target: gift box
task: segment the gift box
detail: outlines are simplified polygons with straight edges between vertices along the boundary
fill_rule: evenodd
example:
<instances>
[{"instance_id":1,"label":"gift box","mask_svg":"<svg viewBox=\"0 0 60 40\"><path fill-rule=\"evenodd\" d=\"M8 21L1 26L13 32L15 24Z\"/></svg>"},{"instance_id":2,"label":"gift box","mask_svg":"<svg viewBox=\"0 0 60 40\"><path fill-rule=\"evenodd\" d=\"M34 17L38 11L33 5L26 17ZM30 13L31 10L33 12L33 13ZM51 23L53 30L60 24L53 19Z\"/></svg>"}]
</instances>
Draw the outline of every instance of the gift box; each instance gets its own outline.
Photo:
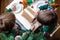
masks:
<instances>
[{"instance_id":1,"label":"gift box","mask_svg":"<svg viewBox=\"0 0 60 40\"><path fill-rule=\"evenodd\" d=\"M32 23L33 20L38 13L35 12L32 8L28 7L26 8L25 8L22 14L23 17L31 23Z\"/></svg>"},{"instance_id":2,"label":"gift box","mask_svg":"<svg viewBox=\"0 0 60 40\"><path fill-rule=\"evenodd\" d=\"M24 27L25 28L28 30L30 30L31 26L31 24L34 19L38 13L35 13L37 12L30 7L28 7L24 9L21 13L15 14L16 18Z\"/></svg>"},{"instance_id":3,"label":"gift box","mask_svg":"<svg viewBox=\"0 0 60 40\"><path fill-rule=\"evenodd\" d=\"M28 7L24 9L23 13L21 15L29 22L30 25L32 25L33 24L35 26L34 31L41 25L35 18L36 18L37 15L39 14L35 10L33 10L33 8L30 7ZM31 24L31 23L33 23ZM38 9L37 9L38 10ZM35 20L34 19L35 19ZM35 21L35 22L34 22ZM28 25L28 24L27 24ZM31 27L31 26L30 27Z\"/></svg>"}]
</instances>

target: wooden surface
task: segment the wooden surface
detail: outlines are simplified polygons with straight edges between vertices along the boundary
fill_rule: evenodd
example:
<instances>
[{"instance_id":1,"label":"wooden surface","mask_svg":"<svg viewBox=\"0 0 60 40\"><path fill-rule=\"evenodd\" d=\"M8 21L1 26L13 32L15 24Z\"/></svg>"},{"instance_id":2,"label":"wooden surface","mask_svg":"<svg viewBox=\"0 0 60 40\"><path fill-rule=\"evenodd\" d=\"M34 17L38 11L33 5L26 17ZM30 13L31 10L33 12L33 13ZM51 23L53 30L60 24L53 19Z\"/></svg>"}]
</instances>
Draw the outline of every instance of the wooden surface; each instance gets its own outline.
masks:
<instances>
[{"instance_id":1,"label":"wooden surface","mask_svg":"<svg viewBox=\"0 0 60 40\"><path fill-rule=\"evenodd\" d=\"M60 28L55 34L54 37L53 35L54 40L60 40ZM57 12L58 18L58 22L60 25L60 8L59 6ZM56 3L59 4L60 4L60 0L56 0Z\"/></svg>"},{"instance_id":2,"label":"wooden surface","mask_svg":"<svg viewBox=\"0 0 60 40\"><path fill-rule=\"evenodd\" d=\"M13 0L0 0L0 4L1 2L0 7L0 14L4 12L5 11L5 7Z\"/></svg>"},{"instance_id":3,"label":"wooden surface","mask_svg":"<svg viewBox=\"0 0 60 40\"><path fill-rule=\"evenodd\" d=\"M60 25L60 8L59 6L57 12L58 17L58 21ZM56 3L59 4L60 4L60 0L56 0Z\"/></svg>"}]
</instances>

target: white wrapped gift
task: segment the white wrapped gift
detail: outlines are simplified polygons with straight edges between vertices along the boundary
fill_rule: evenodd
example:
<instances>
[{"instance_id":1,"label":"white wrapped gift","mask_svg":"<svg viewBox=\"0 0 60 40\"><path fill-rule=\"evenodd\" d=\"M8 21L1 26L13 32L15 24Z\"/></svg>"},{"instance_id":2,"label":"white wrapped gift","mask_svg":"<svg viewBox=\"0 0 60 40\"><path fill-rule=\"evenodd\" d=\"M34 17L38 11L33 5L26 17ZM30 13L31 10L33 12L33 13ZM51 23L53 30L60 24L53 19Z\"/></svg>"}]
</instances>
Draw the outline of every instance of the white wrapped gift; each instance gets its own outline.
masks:
<instances>
[{"instance_id":1,"label":"white wrapped gift","mask_svg":"<svg viewBox=\"0 0 60 40\"><path fill-rule=\"evenodd\" d=\"M16 18L27 30L31 29L31 24L33 20L38 13L35 12L32 8L28 7L24 9L21 13L15 14Z\"/></svg>"}]
</instances>

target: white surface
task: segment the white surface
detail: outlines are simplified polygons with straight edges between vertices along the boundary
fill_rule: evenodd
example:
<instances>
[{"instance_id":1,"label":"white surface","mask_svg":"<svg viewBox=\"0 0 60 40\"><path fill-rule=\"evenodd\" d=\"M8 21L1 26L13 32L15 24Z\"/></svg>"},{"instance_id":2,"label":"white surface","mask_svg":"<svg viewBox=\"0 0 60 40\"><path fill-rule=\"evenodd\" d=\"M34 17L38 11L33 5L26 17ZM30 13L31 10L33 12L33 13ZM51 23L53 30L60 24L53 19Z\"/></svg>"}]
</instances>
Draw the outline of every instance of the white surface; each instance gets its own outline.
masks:
<instances>
[{"instance_id":1,"label":"white surface","mask_svg":"<svg viewBox=\"0 0 60 40\"><path fill-rule=\"evenodd\" d=\"M7 9L11 8L14 4L16 7L16 11L13 12L16 13L17 13L21 11L21 9L22 11L24 7L23 4L19 4L19 1L15 1L15 0L11 2L6 8Z\"/></svg>"},{"instance_id":2,"label":"white surface","mask_svg":"<svg viewBox=\"0 0 60 40\"><path fill-rule=\"evenodd\" d=\"M13 11L17 13L18 12L22 10L24 6L23 5L23 4L18 3L23 0L15 0L13 1L8 5L7 5L6 9L12 8L13 5L17 6L16 7L16 11Z\"/></svg>"}]
</instances>

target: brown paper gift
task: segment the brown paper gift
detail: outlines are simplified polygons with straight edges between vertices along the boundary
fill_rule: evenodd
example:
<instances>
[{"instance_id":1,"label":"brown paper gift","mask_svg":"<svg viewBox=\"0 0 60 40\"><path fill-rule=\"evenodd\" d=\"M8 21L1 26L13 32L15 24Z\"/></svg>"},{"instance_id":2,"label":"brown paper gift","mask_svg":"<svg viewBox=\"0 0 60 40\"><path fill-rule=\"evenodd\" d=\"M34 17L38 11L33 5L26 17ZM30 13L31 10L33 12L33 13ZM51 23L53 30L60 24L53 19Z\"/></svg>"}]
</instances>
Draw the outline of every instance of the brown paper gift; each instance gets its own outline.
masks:
<instances>
[{"instance_id":1,"label":"brown paper gift","mask_svg":"<svg viewBox=\"0 0 60 40\"><path fill-rule=\"evenodd\" d=\"M26 8L25 8L22 14L23 17L31 23L32 23L33 19L35 18L38 13L35 12L32 8L28 7Z\"/></svg>"},{"instance_id":2,"label":"brown paper gift","mask_svg":"<svg viewBox=\"0 0 60 40\"><path fill-rule=\"evenodd\" d=\"M34 17L35 19L37 14L39 14L35 12L32 8L28 7L24 9L22 15L31 25L32 22L35 27L33 31L34 31L42 24L38 24L40 23L36 20L34 24L32 21L34 20Z\"/></svg>"}]
</instances>

